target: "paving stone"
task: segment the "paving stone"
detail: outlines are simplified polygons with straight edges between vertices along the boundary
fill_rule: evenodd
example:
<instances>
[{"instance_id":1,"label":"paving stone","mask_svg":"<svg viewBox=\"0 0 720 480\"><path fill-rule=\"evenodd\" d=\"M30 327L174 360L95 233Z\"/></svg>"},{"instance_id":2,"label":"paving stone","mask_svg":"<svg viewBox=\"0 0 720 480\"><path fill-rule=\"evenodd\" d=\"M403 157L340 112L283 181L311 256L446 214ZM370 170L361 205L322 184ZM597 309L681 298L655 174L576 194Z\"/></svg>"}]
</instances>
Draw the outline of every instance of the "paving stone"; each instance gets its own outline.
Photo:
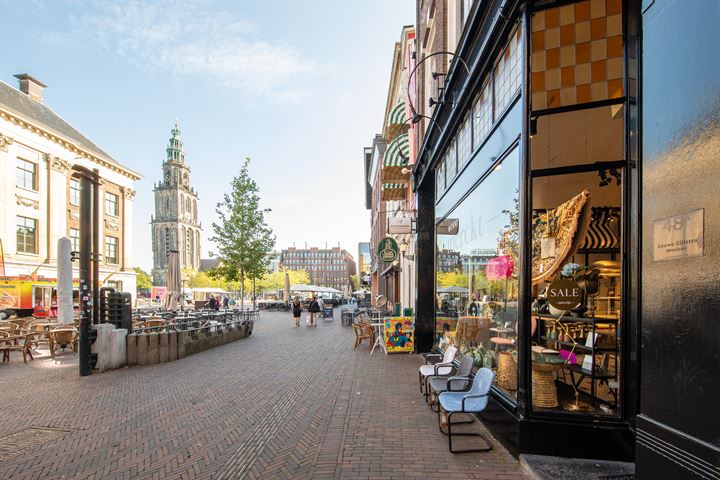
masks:
<instances>
[{"instance_id":1,"label":"paving stone","mask_svg":"<svg viewBox=\"0 0 720 480\"><path fill-rule=\"evenodd\" d=\"M171 362L127 368L79 378L76 358L72 353L60 354L56 362L43 355L25 365L18 356L0 366L0 386L3 392L3 407L0 411L0 438L31 428L63 429L63 436L12 456L0 463L0 478L25 479L201 479L274 478L315 479L525 478L519 465L496 440L490 453L449 454L446 437L438 432L436 415L427 407L417 388L416 372L421 357L405 354L386 356L377 350L371 357L366 344L353 351L354 335L349 327L341 327L338 310L334 321L318 321L318 328L294 327L291 314L264 312L248 338ZM488 433L479 422L467 427Z\"/></svg>"}]
</instances>

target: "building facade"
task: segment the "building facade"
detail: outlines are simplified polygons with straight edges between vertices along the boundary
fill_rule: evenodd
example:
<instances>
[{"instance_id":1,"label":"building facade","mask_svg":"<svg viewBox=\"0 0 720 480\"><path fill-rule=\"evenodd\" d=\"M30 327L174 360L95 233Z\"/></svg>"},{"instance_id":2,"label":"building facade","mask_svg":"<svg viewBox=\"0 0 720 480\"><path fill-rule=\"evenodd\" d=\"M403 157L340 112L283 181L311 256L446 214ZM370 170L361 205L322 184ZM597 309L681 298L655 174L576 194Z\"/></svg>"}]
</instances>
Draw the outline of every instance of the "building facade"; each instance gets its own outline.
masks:
<instances>
[{"instance_id":1,"label":"building facade","mask_svg":"<svg viewBox=\"0 0 720 480\"><path fill-rule=\"evenodd\" d=\"M415 301L415 278L416 274L414 258L415 238L412 227L415 216L415 198L409 185L412 168L415 162L417 121L413 117L415 98L415 77L411 75L415 67L415 27L406 25L402 30L400 41L395 43L382 132L373 139L373 145L364 150L366 170L366 184L370 186L369 204L372 231L370 247L372 257L371 274L372 301L377 305L390 307L413 308ZM378 246L389 236L401 247L401 252L395 260L386 262L377 255ZM401 223L407 227L399 230L393 226Z\"/></svg>"},{"instance_id":2,"label":"building facade","mask_svg":"<svg viewBox=\"0 0 720 480\"><path fill-rule=\"evenodd\" d=\"M136 284L132 261L132 235L134 184L141 176L122 165L64 120L44 103L43 92L47 86L28 74L16 75L20 83L20 90L0 81L0 230L4 256L5 277L56 279L57 273L57 241L65 236L71 240L73 251L79 251L80 236L79 225L80 184L78 178L73 176L73 167L83 167L90 170L97 169L100 179L99 191L101 206L99 214L101 259L99 281L102 286L109 286L136 295Z\"/></svg>"},{"instance_id":3,"label":"building facade","mask_svg":"<svg viewBox=\"0 0 720 480\"><path fill-rule=\"evenodd\" d=\"M152 276L154 285L165 285L167 281L167 264L170 251L178 251L181 269L199 270L200 266L201 244L201 237L202 226L198 219L198 194L190 185L190 169L185 160L185 152L177 122L172 130L166 151L166 158L162 165L163 179L154 185L155 205L155 213L151 217L153 260Z\"/></svg>"},{"instance_id":4,"label":"building facade","mask_svg":"<svg viewBox=\"0 0 720 480\"><path fill-rule=\"evenodd\" d=\"M636 461L637 478L720 478L717 341L719 328L714 318L720 295L717 288L720 254L717 238L720 212L713 186L720 180L717 159L720 118L720 63L712 49L720 39L715 24L720 15L719 3L701 0L693 10L674 0L630 0L441 2L418 0L418 46L434 45L438 35L445 41L417 55L425 81L418 84L418 97L434 95L412 175L417 207L416 263L418 267L415 333L418 352L438 348L444 326L472 325L477 335L457 340L466 346L481 347L493 353L491 365L496 374L486 415L488 428L514 452ZM457 259L465 286L438 286L437 277ZM565 308L559 308L553 291L565 281L582 293ZM431 78L442 78L441 86L428 85Z\"/></svg>"},{"instance_id":5,"label":"building facade","mask_svg":"<svg viewBox=\"0 0 720 480\"><path fill-rule=\"evenodd\" d=\"M349 295L352 291L352 285L351 276L356 274L356 264L351 254L339 247L327 248L323 249L315 247L299 249L293 246L280 252L280 268L287 270L305 270L309 275L311 284L338 289L345 295Z\"/></svg>"}]
</instances>

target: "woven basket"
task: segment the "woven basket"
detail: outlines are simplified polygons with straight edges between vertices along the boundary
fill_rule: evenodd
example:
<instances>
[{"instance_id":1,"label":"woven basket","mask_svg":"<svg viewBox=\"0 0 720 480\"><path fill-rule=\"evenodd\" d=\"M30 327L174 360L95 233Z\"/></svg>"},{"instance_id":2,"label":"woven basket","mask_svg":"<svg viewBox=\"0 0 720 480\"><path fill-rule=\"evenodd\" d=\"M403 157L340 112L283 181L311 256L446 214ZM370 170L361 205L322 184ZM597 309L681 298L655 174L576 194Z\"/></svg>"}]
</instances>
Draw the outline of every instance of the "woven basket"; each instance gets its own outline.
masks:
<instances>
[{"instance_id":1,"label":"woven basket","mask_svg":"<svg viewBox=\"0 0 720 480\"><path fill-rule=\"evenodd\" d=\"M553 408L558 406L557 390L553 373L561 367L557 364L545 364L533 363L532 370L532 404L534 407Z\"/></svg>"},{"instance_id":2,"label":"woven basket","mask_svg":"<svg viewBox=\"0 0 720 480\"><path fill-rule=\"evenodd\" d=\"M517 390L517 364L511 352L501 351L499 353L496 380L497 385L507 390L513 391Z\"/></svg>"}]
</instances>

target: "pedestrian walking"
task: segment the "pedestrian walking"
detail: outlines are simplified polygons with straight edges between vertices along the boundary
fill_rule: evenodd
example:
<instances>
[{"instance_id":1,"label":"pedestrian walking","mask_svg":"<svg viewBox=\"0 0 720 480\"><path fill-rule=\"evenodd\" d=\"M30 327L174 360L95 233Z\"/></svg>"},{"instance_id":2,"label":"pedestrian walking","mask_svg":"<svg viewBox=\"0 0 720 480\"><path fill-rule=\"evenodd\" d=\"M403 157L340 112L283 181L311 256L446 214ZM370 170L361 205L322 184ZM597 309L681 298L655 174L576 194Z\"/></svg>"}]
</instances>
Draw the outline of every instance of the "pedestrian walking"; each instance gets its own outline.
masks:
<instances>
[{"instance_id":1,"label":"pedestrian walking","mask_svg":"<svg viewBox=\"0 0 720 480\"><path fill-rule=\"evenodd\" d=\"M292 311L295 322L295 327L299 327L300 320L302 311L302 306L299 297L295 297L295 298L292 304Z\"/></svg>"},{"instance_id":2,"label":"pedestrian walking","mask_svg":"<svg viewBox=\"0 0 720 480\"><path fill-rule=\"evenodd\" d=\"M228 309L229 305L229 298L228 296L224 296L223 301L223 305L224 309Z\"/></svg>"},{"instance_id":3,"label":"pedestrian walking","mask_svg":"<svg viewBox=\"0 0 720 480\"><path fill-rule=\"evenodd\" d=\"M207 306L210 310L216 310L217 308L217 299L213 296L215 295L210 295Z\"/></svg>"},{"instance_id":4,"label":"pedestrian walking","mask_svg":"<svg viewBox=\"0 0 720 480\"><path fill-rule=\"evenodd\" d=\"M312 326L315 327L316 325L315 315L320 311L319 303L315 297L311 297L308 309L308 326Z\"/></svg>"}]
</instances>

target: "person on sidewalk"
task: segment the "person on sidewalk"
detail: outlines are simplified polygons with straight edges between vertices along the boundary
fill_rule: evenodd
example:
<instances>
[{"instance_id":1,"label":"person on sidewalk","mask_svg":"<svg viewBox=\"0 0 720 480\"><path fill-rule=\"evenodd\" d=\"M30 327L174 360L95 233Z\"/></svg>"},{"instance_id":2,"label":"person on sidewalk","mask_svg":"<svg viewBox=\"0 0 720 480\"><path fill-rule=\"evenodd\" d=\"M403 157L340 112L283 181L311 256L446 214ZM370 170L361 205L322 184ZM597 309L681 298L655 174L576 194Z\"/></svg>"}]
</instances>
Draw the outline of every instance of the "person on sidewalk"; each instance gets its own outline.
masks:
<instances>
[{"instance_id":1,"label":"person on sidewalk","mask_svg":"<svg viewBox=\"0 0 720 480\"><path fill-rule=\"evenodd\" d=\"M299 327L300 320L302 311L302 306L299 297L295 297L295 298L292 304L292 311L295 322L295 327Z\"/></svg>"},{"instance_id":2,"label":"person on sidewalk","mask_svg":"<svg viewBox=\"0 0 720 480\"><path fill-rule=\"evenodd\" d=\"M316 327L316 321L315 316L320 310L319 304L316 298L313 296L310 301L308 309L308 326Z\"/></svg>"},{"instance_id":3,"label":"person on sidewalk","mask_svg":"<svg viewBox=\"0 0 720 480\"><path fill-rule=\"evenodd\" d=\"M229 305L229 298L228 296L224 296L223 299L223 305L224 309L228 309Z\"/></svg>"}]
</instances>

